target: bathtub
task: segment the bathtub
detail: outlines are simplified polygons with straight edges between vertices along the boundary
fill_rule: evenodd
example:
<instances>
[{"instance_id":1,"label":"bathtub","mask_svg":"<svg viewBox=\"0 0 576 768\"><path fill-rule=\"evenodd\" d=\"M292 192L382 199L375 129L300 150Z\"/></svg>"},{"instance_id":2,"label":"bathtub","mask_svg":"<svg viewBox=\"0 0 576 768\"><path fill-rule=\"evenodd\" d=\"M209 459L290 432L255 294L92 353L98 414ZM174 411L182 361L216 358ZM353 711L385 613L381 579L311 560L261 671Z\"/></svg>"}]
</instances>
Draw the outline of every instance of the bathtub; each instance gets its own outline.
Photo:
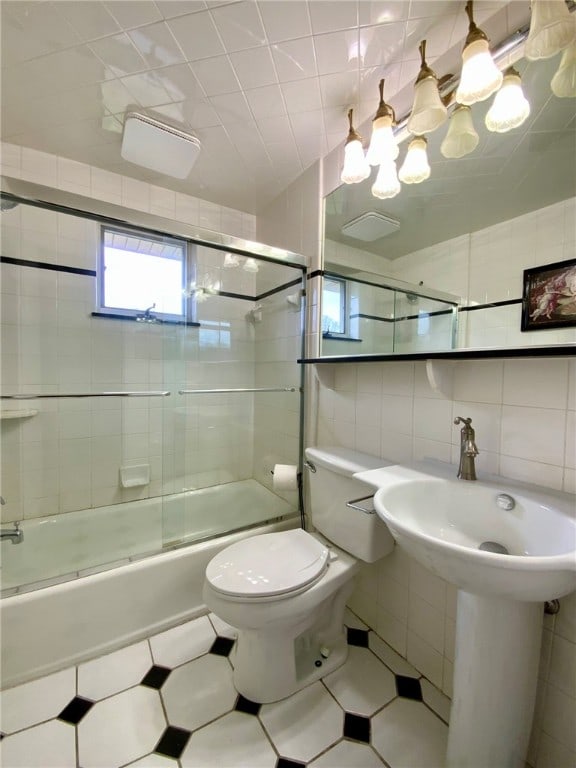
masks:
<instances>
[{"instance_id":1,"label":"bathtub","mask_svg":"<svg viewBox=\"0 0 576 768\"><path fill-rule=\"evenodd\" d=\"M13 581L26 573L21 561L18 570L9 560L21 550L20 560L25 559L31 568L26 586L6 588L0 604L0 618L2 629L1 672L2 688L10 687L125 646L206 612L202 599L202 586L206 565L213 556L231 543L255 534L296 527L300 520L291 512L294 508L252 479L157 500L148 500L65 514L24 523L24 543L16 545L2 543L3 570ZM102 546L107 545L107 557L111 558L110 541L117 531L121 531L112 551L115 556L120 549L119 542L129 543L120 560L106 566L94 565L93 559L102 560ZM81 560L72 550L68 561L58 566L58 558L72 546L88 539L94 549L83 547ZM168 551L144 557L143 552L161 549L162 543L171 547ZM45 580L32 584L43 588L30 589L30 576L40 574ZM243 530L223 535L224 526ZM61 571L60 575L47 577L51 567ZM283 519L265 524L281 514ZM197 524L196 530L187 527L193 522ZM28 544L28 555L21 555ZM51 551L49 542L57 544ZM132 533L124 534L131 525Z\"/></svg>"}]
</instances>

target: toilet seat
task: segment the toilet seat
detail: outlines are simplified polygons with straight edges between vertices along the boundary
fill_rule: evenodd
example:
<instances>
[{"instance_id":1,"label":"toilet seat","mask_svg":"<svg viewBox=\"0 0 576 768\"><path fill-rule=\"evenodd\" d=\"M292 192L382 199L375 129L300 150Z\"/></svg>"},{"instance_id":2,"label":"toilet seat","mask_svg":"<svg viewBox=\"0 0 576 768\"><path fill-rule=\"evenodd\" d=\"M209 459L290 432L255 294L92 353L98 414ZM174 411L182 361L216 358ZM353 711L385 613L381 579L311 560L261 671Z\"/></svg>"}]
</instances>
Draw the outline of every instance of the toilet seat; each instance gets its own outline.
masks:
<instances>
[{"instance_id":1,"label":"toilet seat","mask_svg":"<svg viewBox=\"0 0 576 768\"><path fill-rule=\"evenodd\" d=\"M236 543L228 547L214 557L207 566L206 578L213 590L232 600L254 600L279 599L292 596L303 591L322 577L329 563L330 551L326 546L302 529L287 531L256 536Z\"/></svg>"}]
</instances>

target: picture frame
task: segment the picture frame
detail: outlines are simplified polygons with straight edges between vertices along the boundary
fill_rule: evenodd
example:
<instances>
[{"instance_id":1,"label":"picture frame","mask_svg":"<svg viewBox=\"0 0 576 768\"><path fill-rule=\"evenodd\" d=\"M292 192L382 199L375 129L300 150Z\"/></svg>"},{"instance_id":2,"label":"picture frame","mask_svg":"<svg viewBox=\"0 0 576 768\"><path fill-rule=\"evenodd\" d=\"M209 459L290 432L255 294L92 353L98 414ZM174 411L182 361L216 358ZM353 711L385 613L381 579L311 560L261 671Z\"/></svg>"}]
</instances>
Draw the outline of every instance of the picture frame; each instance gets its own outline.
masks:
<instances>
[{"instance_id":1,"label":"picture frame","mask_svg":"<svg viewBox=\"0 0 576 768\"><path fill-rule=\"evenodd\" d=\"M576 258L549 264L523 270L523 285L521 331L530 331L576 327Z\"/></svg>"}]
</instances>

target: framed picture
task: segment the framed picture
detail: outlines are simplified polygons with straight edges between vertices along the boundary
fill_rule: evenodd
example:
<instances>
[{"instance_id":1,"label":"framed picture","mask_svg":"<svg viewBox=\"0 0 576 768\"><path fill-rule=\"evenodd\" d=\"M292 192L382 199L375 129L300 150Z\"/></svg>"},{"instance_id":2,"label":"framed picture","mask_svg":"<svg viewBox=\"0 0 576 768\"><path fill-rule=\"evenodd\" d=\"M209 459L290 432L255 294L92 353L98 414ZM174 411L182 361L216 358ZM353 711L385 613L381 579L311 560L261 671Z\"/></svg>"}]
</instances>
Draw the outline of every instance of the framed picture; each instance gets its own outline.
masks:
<instances>
[{"instance_id":1,"label":"framed picture","mask_svg":"<svg viewBox=\"0 0 576 768\"><path fill-rule=\"evenodd\" d=\"M576 326L576 259L564 261L524 270L521 330L525 331L553 329Z\"/></svg>"}]
</instances>

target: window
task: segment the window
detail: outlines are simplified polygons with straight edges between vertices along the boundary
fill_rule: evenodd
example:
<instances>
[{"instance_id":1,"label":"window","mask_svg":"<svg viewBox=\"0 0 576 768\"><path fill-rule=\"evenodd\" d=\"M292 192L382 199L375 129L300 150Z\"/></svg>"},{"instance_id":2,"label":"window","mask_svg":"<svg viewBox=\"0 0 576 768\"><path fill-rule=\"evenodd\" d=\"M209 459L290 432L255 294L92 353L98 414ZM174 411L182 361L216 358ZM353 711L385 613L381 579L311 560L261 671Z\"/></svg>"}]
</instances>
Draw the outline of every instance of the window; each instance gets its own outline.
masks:
<instances>
[{"instance_id":1,"label":"window","mask_svg":"<svg viewBox=\"0 0 576 768\"><path fill-rule=\"evenodd\" d=\"M346 334L347 330L346 315L346 282L344 279L329 277L325 276L323 281L322 304L322 332L333 334Z\"/></svg>"},{"instance_id":2,"label":"window","mask_svg":"<svg viewBox=\"0 0 576 768\"><path fill-rule=\"evenodd\" d=\"M182 320L186 319L187 310L184 292L187 270L187 242L178 239L152 235L134 230L124 230L113 227L103 227L99 264L99 310L135 317L148 309L156 316L162 319Z\"/></svg>"}]
</instances>

